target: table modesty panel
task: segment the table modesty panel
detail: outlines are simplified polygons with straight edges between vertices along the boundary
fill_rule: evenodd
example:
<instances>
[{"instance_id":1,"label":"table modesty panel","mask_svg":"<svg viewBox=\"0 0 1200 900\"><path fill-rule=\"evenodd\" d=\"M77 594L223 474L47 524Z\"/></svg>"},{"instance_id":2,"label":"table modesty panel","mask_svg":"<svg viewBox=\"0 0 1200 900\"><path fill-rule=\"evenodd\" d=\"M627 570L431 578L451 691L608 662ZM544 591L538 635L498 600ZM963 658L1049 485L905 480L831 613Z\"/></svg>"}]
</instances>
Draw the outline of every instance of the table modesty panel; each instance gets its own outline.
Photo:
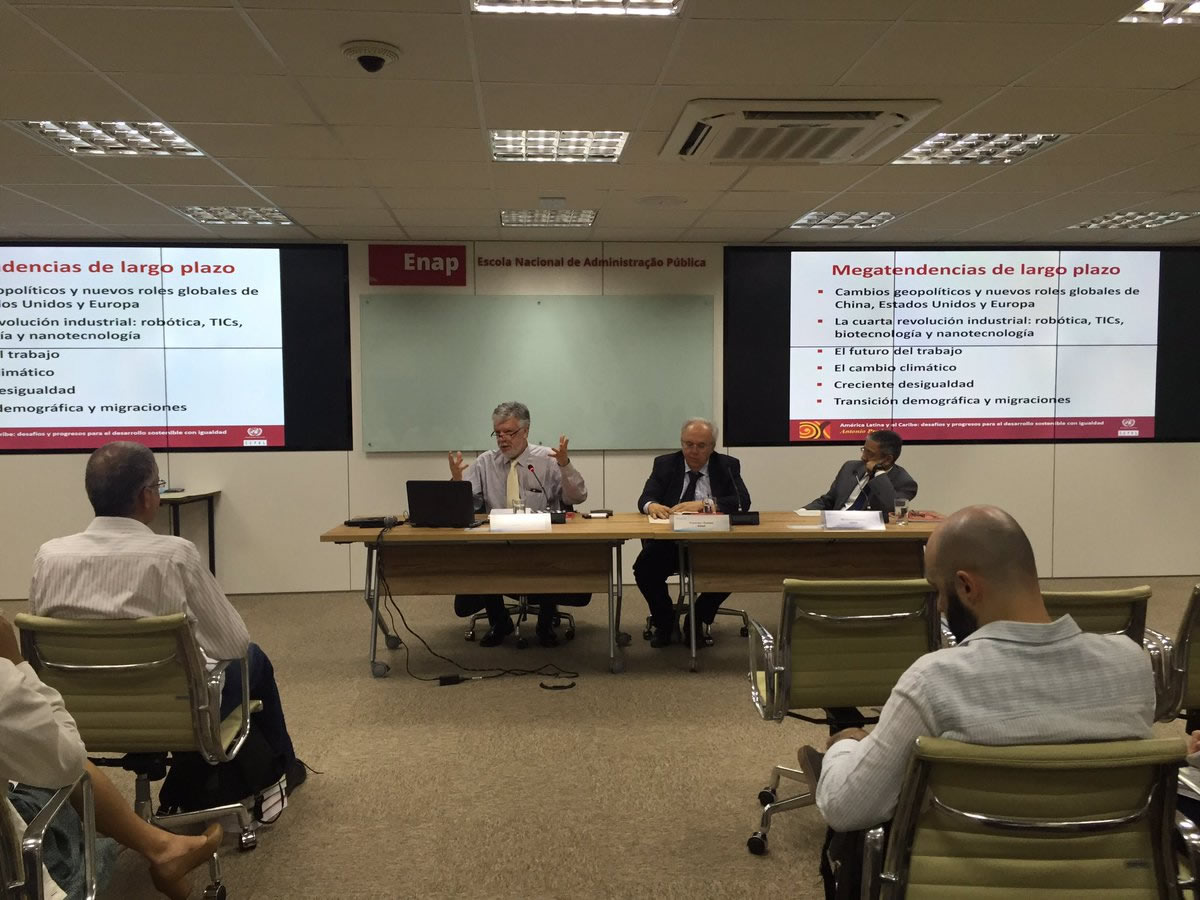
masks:
<instances>
[{"instance_id":1,"label":"table modesty panel","mask_svg":"<svg viewBox=\"0 0 1200 900\"><path fill-rule=\"evenodd\" d=\"M385 544L379 548L380 573L393 593L399 595L478 593L536 594L541 593L591 592L607 593L611 575L612 544L594 539L590 542L489 542Z\"/></svg>"}]
</instances>

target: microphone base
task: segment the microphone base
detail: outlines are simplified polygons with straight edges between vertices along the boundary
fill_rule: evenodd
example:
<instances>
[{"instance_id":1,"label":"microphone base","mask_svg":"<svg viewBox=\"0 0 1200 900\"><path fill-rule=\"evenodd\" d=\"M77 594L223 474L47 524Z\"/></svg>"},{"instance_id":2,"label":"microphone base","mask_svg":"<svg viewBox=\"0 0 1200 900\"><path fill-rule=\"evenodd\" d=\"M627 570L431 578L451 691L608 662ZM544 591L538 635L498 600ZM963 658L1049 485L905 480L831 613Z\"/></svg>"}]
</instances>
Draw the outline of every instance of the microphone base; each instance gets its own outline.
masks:
<instances>
[{"instance_id":1,"label":"microphone base","mask_svg":"<svg viewBox=\"0 0 1200 900\"><path fill-rule=\"evenodd\" d=\"M551 524L566 524L567 518L567 513L564 511L550 511Z\"/></svg>"},{"instance_id":2,"label":"microphone base","mask_svg":"<svg viewBox=\"0 0 1200 900\"><path fill-rule=\"evenodd\" d=\"M734 512L729 514L730 524L734 526L745 525L760 525L760 516L758 511L743 511L741 512Z\"/></svg>"}]
</instances>

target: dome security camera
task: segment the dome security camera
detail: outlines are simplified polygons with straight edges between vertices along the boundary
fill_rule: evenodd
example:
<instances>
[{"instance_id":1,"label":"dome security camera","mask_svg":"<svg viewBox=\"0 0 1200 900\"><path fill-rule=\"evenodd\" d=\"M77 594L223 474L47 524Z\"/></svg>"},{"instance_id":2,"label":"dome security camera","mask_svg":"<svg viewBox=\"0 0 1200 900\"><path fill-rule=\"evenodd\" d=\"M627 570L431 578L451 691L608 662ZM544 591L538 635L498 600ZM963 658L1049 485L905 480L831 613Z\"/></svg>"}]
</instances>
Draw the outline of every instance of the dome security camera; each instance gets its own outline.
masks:
<instances>
[{"instance_id":1,"label":"dome security camera","mask_svg":"<svg viewBox=\"0 0 1200 900\"><path fill-rule=\"evenodd\" d=\"M393 45L383 42L363 40L349 41L341 46L342 52L345 57L356 61L363 70L372 74L379 72L386 64L399 61L400 55L400 49Z\"/></svg>"}]
</instances>

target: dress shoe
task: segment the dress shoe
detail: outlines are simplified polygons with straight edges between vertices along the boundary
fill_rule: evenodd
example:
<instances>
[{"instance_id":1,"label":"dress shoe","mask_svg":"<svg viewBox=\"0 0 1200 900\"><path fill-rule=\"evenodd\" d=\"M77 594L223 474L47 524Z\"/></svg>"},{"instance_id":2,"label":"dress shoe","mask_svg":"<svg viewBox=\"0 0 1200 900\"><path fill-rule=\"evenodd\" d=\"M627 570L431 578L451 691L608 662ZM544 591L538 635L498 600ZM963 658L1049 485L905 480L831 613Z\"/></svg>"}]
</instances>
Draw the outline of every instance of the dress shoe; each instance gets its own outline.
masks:
<instances>
[{"instance_id":1,"label":"dress shoe","mask_svg":"<svg viewBox=\"0 0 1200 900\"><path fill-rule=\"evenodd\" d=\"M291 764L286 768L286 788L285 792L288 797L306 781L308 768L302 760L295 758Z\"/></svg>"},{"instance_id":2,"label":"dress shoe","mask_svg":"<svg viewBox=\"0 0 1200 900\"><path fill-rule=\"evenodd\" d=\"M703 625L698 622L696 633L696 645L698 649L702 647L710 646L714 643L710 634L706 635ZM690 645L690 637L689 632L690 624L689 617L685 616L682 628L682 643Z\"/></svg>"},{"instance_id":3,"label":"dress shoe","mask_svg":"<svg viewBox=\"0 0 1200 900\"><path fill-rule=\"evenodd\" d=\"M536 630L537 639L540 645L544 647L558 647L559 641L552 627L543 628L539 626Z\"/></svg>"},{"instance_id":4,"label":"dress shoe","mask_svg":"<svg viewBox=\"0 0 1200 900\"><path fill-rule=\"evenodd\" d=\"M655 628L653 636L650 641L651 648L659 649L667 646L672 643L672 634L670 630L661 629Z\"/></svg>"},{"instance_id":5,"label":"dress shoe","mask_svg":"<svg viewBox=\"0 0 1200 900\"><path fill-rule=\"evenodd\" d=\"M505 638L515 630L513 625L510 620L506 626L495 627L489 630L479 642L479 645L483 647L493 647L502 643Z\"/></svg>"}]
</instances>

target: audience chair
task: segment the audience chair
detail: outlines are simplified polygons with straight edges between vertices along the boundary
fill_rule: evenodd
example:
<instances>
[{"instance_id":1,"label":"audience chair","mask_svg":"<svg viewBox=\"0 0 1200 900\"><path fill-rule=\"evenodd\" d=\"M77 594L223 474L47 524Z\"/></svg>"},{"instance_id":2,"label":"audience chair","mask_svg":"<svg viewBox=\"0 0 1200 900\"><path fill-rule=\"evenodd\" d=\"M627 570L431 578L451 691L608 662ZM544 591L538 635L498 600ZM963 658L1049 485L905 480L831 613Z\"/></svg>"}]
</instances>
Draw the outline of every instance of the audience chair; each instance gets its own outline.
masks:
<instances>
[{"instance_id":1,"label":"audience chair","mask_svg":"<svg viewBox=\"0 0 1200 900\"><path fill-rule=\"evenodd\" d=\"M1195 889L1191 876L1180 877L1171 839L1175 832L1186 851L1186 870L1193 873L1200 854L1200 836L1193 825L1175 814L1175 774L1187 750L1181 739L1000 747L975 745L923 736L917 740L885 848L882 825L869 831L864 844L863 898L1023 897L1111 896L1129 900L1141 898L1182 898L1184 889Z\"/></svg>"},{"instance_id":2,"label":"audience chair","mask_svg":"<svg viewBox=\"0 0 1200 900\"><path fill-rule=\"evenodd\" d=\"M1200 728L1200 660L1200 637L1197 633L1200 628L1200 585L1195 585L1187 605L1174 644L1168 638L1162 638L1165 648L1165 689L1160 696L1158 715L1159 721L1171 721L1177 718L1186 717L1188 731Z\"/></svg>"},{"instance_id":3,"label":"audience chair","mask_svg":"<svg viewBox=\"0 0 1200 900\"><path fill-rule=\"evenodd\" d=\"M232 815L240 825L239 850L253 850L258 841L251 814L239 803L165 816L154 813L149 782L165 777L173 753L196 752L212 766L235 758L250 731L250 714L261 709L261 702L249 700L248 679L242 678L242 704L222 721L220 714L222 674L230 661L221 661L209 672L184 613L136 619L58 619L21 614L16 617L23 653L42 681L59 691L89 753L123 754L118 758L91 758L96 765L118 766L135 773L135 810L149 823L170 830ZM204 900L224 896L219 859L215 854L210 862L210 882ZM242 657L242 672L248 672L248 661Z\"/></svg>"},{"instance_id":4,"label":"audience chair","mask_svg":"<svg viewBox=\"0 0 1200 900\"><path fill-rule=\"evenodd\" d=\"M58 813L70 808L69 801L72 795L78 792L81 799L81 817L84 838L85 900L95 900L97 892L96 853L96 837L93 794L89 775L85 772L74 783L58 790L23 832L18 834L8 810L0 803L0 900L44 900L43 863L45 833ZM4 784L0 788L7 792L8 785Z\"/></svg>"},{"instance_id":5,"label":"audience chair","mask_svg":"<svg viewBox=\"0 0 1200 900\"><path fill-rule=\"evenodd\" d=\"M530 641L521 635L521 624L531 617L536 618L540 609L539 603L525 595L515 595L513 603L506 603L505 609L514 619L516 646L520 649L525 649ZM554 627L560 627L565 621L564 640L573 640L577 631L575 619L571 613L563 611L562 606L580 607L586 604L590 601L556 601L559 607L554 620ZM464 635L466 641L474 641L476 637L476 627L479 620L488 618L486 611L481 611L471 616L468 627Z\"/></svg>"},{"instance_id":6,"label":"audience chair","mask_svg":"<svg viewBox=\"0 0 1200 900\"><path fill-rule=\"evenodd\" d=\"M789 580L784 581L780 623L775 636L751 617L749 642L751 698L762 719L779 722L790 716L818 724L830 725L830 718L807 716L798 711L841 707L882 707L900 675L920 656L939 647L939 620L933 588L923 579L870 580ZM763 807L759 828L747 841L749 851L758 855L767 853L767 836L773 814L814 804L810 772L776 765L768 786L757 795ZM807 791L779 801L776 794L782 777L809 785Z\"/></svg>"}]
</instances>

